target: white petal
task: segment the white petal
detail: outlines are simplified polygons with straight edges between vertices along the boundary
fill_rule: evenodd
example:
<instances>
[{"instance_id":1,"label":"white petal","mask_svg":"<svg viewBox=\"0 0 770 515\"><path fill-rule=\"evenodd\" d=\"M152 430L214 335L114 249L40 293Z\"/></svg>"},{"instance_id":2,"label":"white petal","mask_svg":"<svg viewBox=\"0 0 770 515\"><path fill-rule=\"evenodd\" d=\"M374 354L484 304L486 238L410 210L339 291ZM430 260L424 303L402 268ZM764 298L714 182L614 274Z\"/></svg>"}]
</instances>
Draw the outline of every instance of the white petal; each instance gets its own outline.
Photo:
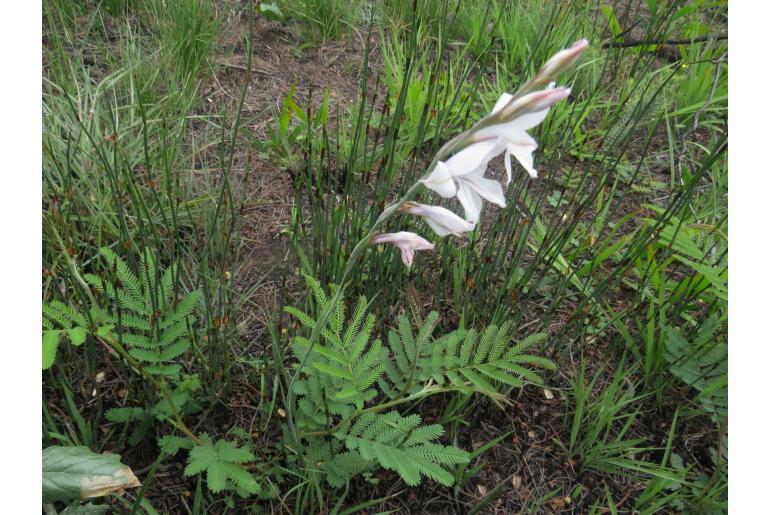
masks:
<instances>
[{"instance_id":1,"label":"white petal","mask_svg":"<svg viewBox=\"0 0 770 515\"><path fill-rule=\"evenodd\" d=\"M426 221L436 234L442 237L452 234L456 235L474 230L475 224L464 220L448 209L438 206L432 206L420 204L416 204L408 210L410 213L424 217Z\"/></svg>"},{"instance_id":2,"label":"white petal","mask_svg":"<svg viewBox=\"0 0 770 515\"><path fill-rule=\"evenodd\" d=\"M414 254L414 250L409 247L401 247L402 262L408 267L412 265Z\"/></svg>"},{"instance_id":3,"label":"white petal","mask_svg":"<svg viewBox=\"0 0 770 515\"><path fill-rule=\"evenodd\" d=\"M437 221L430 218L426 218L425 221L431 228L439 237L444 237L454 233L445 226L441 224Z\"/></svg>"},{"instance_id":4,"label":"white petal","mask_svg":"<svg viewBox=\"0 0 770 515\"><path fill-rule=\"evenodd\" d=\"M509 154L513 154L522 166L529 174L533 178L537 178L537 172L534 168L533 153L537 146L535 140L525 133L523 133L514 139L507 142L507 151L506 158ZM509 183L510 181L510 173L509 175ZM506 163L508 169L508 163Z\"/></svg>"},{"instance_id":5,"label":"white petal","mask_svg":"<svg viewBox=\"0 0 770 515\"><path fill-rule=\"evenodd\" d=\"M427 178L422 180L425 186L437 193L441 196L447 198L453 197L456 193L456 186L452 178L451 172L444 162L439 161L431 174Z\"/></svg>"},{"instance_id":6,"label":"white petal","mask_svg":"<svg viewBox=\"0 0 770 515\"><path fill-rule=\"evenodd\" d=\"M549 108L525 114L518 117L506 125L508 126L507 130L519 130L523 131L528 130L538 125L543 122L549 112Z\"/></svg>"},{"instance_id":7,"label":"white petal","mask_svg":"<svg viewBox=\"0 0 770 515\"><path fill-rule=\"evenodd\" d=\"M522 115L509 122L495 125L482 129L477 133L477 137L482 138L500 138L504 140L512 137L512 135L517 135L538 125L544 120L548 113L549 109L547 108L542 110Z\"/></svg>"},{"instance_id":8,"label":"white petal","mask_svg":"<svg viewBox=\"0 0 770 515\"><path fill-rule=\"evenodd\" d=\"M492 110L492 114L496 113L497 112L503 108L513 97L511 94L507 93L503 93L502 95L495 105Z\"/></svg>"},{"instance_id":9,"label":"white petal","mask_svg":"<svg viewBox=\"0 0 770 515\"><path fill-rule=\"evenodd\" d=\"M457 180L461 183L458 192L459 199L459 191L463 189L472 189L480 196L488 201L496 204L501 207L506 207L505 197L500 183L494 180L484 178L482 175L472 174Z\"/></svg>"},{"instance_id":10,"label":"white petal","mask_svg":"<svg viewBox=\"0 0 770 515\"><path fill-rule=\"evenodd\" d=\"M452 176L455 177L476 171L480 168L485 168L489 161L499 154L504 150L504 146L497 139L493 139L471 144L451 157L446 163Z\"/></svg>"},{"instance_id":11,"label":"white petal","mask_svg":"<svg viewBox=\"0 0 770 515\"><path fill-rule=\"evenodd\" d=\"M402 259L405 265L410 266L413 260L415 250L432 250L435 245L416 234L411 232L401 231L403 232L379 234L372 239L372 243L391 243L398 247L401 251Z\"/></svg>"},{"instance_id":12,"label":"white petal","mask_svg":"<svg viewBox=\"0 0 770 515\"><path fill-rule=\"evenodd\" d=\"M414 248L416 250L430 250L434 248L433 244L416 234L408 231L403 231L395 233L385 233L377 235L372 238L372 243L391 243L397 246Z\"/></svg>"},{"instance_id":13,"label":"white petal","mask_svg":"<svg viewBox=\"0 0 770 515\"><path fill-rule=\"evenodd\" d=\"M512 180L512 173L511 158L511 153L509 149L507 148L506 150L504 162L505 162L505 166L507 177L506 187L508 185L509 185Z\"/></svg>"},{"instance_id":14,"label":"white petal","mask_svg":"<svg viewBox=\"0 0 770 515\"><path fill-rule=\"evenodd\" d=\"M468 183L461 182L458 188L457 197L464 209L466 220L475 224L479 219L482 206L482 199Z\"/></svg>"}]
</instances>

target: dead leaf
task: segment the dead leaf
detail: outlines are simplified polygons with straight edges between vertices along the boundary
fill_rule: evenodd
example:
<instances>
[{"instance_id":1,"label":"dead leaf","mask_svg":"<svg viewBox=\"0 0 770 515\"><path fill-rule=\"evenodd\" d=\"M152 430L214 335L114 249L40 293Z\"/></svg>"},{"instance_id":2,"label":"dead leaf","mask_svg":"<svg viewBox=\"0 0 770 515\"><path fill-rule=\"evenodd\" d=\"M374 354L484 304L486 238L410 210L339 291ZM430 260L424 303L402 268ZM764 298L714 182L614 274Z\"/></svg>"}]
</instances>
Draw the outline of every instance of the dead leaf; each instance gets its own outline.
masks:
<instances>
[{"instance_id":1,"label":"dead leaf","mask_svg":"<svg viewBox=\"0 0 770 515\"><path fill-rule=\"evenodd\" d=\"M80 480L80 492L83 499L103 496L115 492L119 492L127 488L136 488L142 485L133 473L130 468L126 467L117 471L111 475L100 475L82 476Z\"/></svg>"},{"instance_id":2,"label":"dead leaf","mask_svg":"<svg viewBox=\"0 0 770 515\"><path fill-rule=\"evenodd\" d=\"M564 508L566 504L563 498L558 498L558 497L552 499L548 501L548 503L552 508L556 510L560 510Z\"/></svg>"},{"instance_id":3,"label":"dead leaf","mask_svg":"<svg viewBox=\"0 0 770 515\"><path fill-rule=\"evenodd\" d=\"M512 478L512 484L513 488L518 490L521 487L522 483L522 477L518 475L514 475Z\"/></svg>"}]
</instances>

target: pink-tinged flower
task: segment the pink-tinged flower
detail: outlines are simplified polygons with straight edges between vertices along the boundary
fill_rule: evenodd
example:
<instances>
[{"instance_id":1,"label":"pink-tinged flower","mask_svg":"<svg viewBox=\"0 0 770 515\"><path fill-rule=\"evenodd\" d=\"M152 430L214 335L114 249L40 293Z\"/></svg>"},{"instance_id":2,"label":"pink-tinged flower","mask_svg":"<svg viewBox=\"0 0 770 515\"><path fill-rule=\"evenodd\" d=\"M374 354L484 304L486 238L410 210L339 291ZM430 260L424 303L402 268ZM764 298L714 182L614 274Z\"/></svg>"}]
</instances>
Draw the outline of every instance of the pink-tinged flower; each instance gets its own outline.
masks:
<instances>
[{"instance_id":1,"label":"pink-tinged flower","mask_svg":"<svg viewBox=\"0 0 770 515\"><path fill-rule=\"evenodd\" d=\"M560 72L574 63L578 59L580 55L589 45L588 39L581 39L569 47L556 53L541 69L538 75L549 78L555 78Z\"/></svg>"},{"instance_id":2,"label":"pink-tinged flower","mask_svg":"<svg viewBox=\"0 0 770 515\"><path fill-rule=\"evenodd\" d=\"M474 143L461 150L444 162L438 162L434 170L423 182L426 186L444 197L451 197L456 195L465 210L465 219L469 222L474 223L478 221L482 205L483 198L502 207L506 207L505 198L501 186L497 181L485 178L484 175L489 161L502 152L505 148L498 137L493 137L488 140Z\"/></svg>"},{"instance_id":3,"label":"pink-tinged flower","mask_svg":"<svg viewBox=\"0 0 770 515\"><path fill-rule=\"evenodd\" d=\"M512 96L508 94L503 94L493 109L493 114L502 110L502 123L509 123L520 119L529 117L540 120L530 126L538 125L546 116L542 113L543 110L547 111L551 106L569 96L571 89L563 87L555 87L555 82L550 82L545 89L529 93L511 101ZM478 133L483 134L484 128Z\"/></svg>"},{"instance_id":4,"label":"pink-tinged flower","mask_svg":"<svg viewBox=\"0 0 770 515\"><path fill-rule=\"evenodd\" d=\"M456 196L464 207L466 222L476 223L479 218L483 199L505 208L505 198L499 182L483 177L490 160L505 151L506 185L512 181L511 155L515 157L533 179L537 177L537 171L534 167L533 153L537 148L537 143L526 131L542 123L552 105L568 97L570 93L570 88L558 87L551 81L545 89L528 93L516 98L507 93L503 94L494 107L492 113L498 116L485 119L481 128L472 133L472 143L453 155L447 161L439 161L434 169L422 182L429 188L445 198ZM587 40L580 40L568 48L554 55L543 67L536 77L524 86L524 92L543 85L563 69L573 63L588 45ZM490 122L500 122L493 125L484 125Z\"/></svg>"},{"instance_id":5,"label":"pink-tinged flower","mask_svg":"<svg viewBox=\"0 0 770 515\"><path fill-rule=\"evenodd\" d=\"M403 209L408 213L423 217L428 224L440 238L450 234L455 235L471 231L475 228L475 223L464 220L453 212L443 207L420 204L413 202L406 202Z\"/></svg>"},{"instance_id":6,"label":"pink-tinged flower","mask_svg":"<svg viewBox=\"0 0 770 515\"><path fill-rule=\"evenodd\" d=\"M553 82L546 89L525 95L518 99L511 101L512 95L504 93L493 108L492 114L502 111L504 120L510 120L503 123L481 129L474 137L479 139L497 137L500 143L505 150L505 163L508 185L512 179L511 155L515 157L533 179L537 177L537 171L534 167L533 153L537 148L537 142L526 131L540 124L546 118L550 106L567 97L570 92L570 88L556 88Z\"/></svg>"},{"instance_id":7,"label":"pink-tinged flower","mask_svg":"<svg viewBox=\"0 0 770 515\"><path fill-rule=\"evenodd\" d=\"M372 243L391 243L400 249L403 263L408 267L412 265L415 250L433 250L435 246L431 243L415 233L402 231L403 232L379 234L372 239Z\"/></svg>"}]
</instances>

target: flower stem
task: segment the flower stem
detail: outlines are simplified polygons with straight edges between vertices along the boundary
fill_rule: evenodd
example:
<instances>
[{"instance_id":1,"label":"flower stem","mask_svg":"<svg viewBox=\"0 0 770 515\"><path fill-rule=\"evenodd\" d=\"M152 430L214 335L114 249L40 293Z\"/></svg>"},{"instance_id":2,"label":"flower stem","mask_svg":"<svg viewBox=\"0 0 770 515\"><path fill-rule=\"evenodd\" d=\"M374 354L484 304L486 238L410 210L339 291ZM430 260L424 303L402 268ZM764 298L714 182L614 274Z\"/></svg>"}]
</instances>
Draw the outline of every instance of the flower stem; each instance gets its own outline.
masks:
<instances>
[{"instance_id":1,"label":"flower stem","mask_svg":"<svg viewBox=\"0 0 770 515\"><path fill-rule=\"evenodd\" d=\"M286 413L287 424L295 446L299 446L299 440L293 420L294 388L295 381L304 367L321 332L326 325L330 316L344 289L345 281L357 263L359 258L370 244L372 239L379 228L397 212L408 201L412 199L423 186L422 181L418 179L398 201L385 208L366 234L354 247L348 259L340 281L340 286L334 294L328 305L321 314L314 326L308 341L308 348L294 372L287 386ZM444 145L438 152L427 168L423 177L427 177L439 161L444 159L470 144L473 132L477 129L477 125L455 137Z\"/></svg>"}]
</instances>

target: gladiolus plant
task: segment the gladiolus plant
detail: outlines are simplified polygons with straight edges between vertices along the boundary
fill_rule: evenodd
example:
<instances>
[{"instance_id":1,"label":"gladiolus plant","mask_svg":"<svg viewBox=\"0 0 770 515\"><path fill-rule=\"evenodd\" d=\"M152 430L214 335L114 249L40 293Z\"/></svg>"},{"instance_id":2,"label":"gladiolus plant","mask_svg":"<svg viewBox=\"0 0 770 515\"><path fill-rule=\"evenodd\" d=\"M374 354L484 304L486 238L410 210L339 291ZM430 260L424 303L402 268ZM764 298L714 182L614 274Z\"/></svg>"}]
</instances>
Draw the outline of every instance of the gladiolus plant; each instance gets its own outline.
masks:
<instances>
[{"instance_id":1,"label":"gladiolus plant","mask_svg":"<svg viewBox=\"0 0 770 515\"><path fill-rule=\"evenodd\" d=\"M550 107L569 96L571 89L556 86L554 80L559 73L575 62L588 45L587 40L579 40L570 47L555 54L532 79L528 81L514 94L503 93L490 114L445 144L438 152L428 167L423 177L412 185L401 199L385 208L364 237L354 247L349 257L340 282L342 287L359 257L370 244L388 243L400 248L403 263L408 267L412 265L416 251L434 249L434 244L414 233L402 231L377 235L377 231L396 213L406 213L422 217L438 236L458 235L475 230L485 200L501 207L506 207L505 193L500 182L485 176L489 161L505 153L506 186L512 181L513 168L511 157L514 157L531 178L537 178L533 155L538 143L526 132L545 120ZM411 200L424 186L444 198L457 198L464 211L464 218L446 208L418 203ZM308 342L308 351L289 382L289 395L293 396L293 385L322 329L327 323L332 310L327 309L322 312L313 329ZM329 305L334 307L343 288L339 287ZM291 413L287 413L289 428L296 441ZM294 402L290 398L286 408L290 409Z\"/></svg>"}]
</instances>

